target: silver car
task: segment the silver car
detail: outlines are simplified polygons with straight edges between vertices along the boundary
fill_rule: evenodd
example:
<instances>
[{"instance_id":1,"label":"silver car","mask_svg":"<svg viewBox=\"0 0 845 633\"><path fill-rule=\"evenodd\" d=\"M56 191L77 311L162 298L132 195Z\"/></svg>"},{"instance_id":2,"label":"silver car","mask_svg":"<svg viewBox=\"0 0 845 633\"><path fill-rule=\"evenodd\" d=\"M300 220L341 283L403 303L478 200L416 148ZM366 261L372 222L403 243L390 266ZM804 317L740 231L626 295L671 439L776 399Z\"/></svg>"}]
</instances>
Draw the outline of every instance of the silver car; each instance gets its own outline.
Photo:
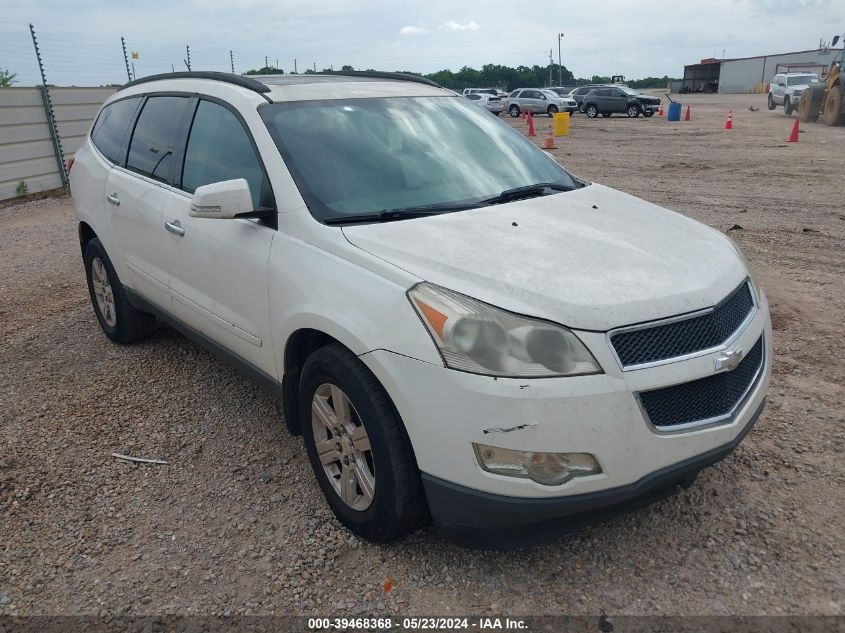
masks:
<instances>
[{"instance_id":1,"label":"silver car","mask_svg":"<svg viewBox=\"0 0 845 633\"><path fill-rule=\"evenodd\" d=\"M486 109L494 115L499 116L504 110L504 106L501 99L498 95L494 95L487 93L473 92L463 95L468 99L475 102L478 105Z\"/></svg>"},{"instance_id":2,"label":"silver car","mask_svg":"<svg viewBox=\"0 0 845 633\"><path fill-rule=\"evenodd\" d=\"M572 113L577 110L577 104L574 99L563 97L550 90L529 88L513 90L508 97L508 111L512 117L518 117L523 112L530 112L534 114L546 113L550 118L555 112L567 112Z\"/></svg>"}]
</instances>

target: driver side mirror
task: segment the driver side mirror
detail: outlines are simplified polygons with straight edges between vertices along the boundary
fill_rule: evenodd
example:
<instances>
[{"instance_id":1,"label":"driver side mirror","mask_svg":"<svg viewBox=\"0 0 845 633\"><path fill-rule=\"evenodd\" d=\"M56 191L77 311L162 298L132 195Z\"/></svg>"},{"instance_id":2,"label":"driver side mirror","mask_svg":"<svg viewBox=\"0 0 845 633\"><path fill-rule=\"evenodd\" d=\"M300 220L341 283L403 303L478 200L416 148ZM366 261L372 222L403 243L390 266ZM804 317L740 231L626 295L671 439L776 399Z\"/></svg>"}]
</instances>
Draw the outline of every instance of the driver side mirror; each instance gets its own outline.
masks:
<instances>
[{"instance_id":1,"label":"driver side mirror","mask_svg":"<svg viewBox=\"0 0 845 633\"><path fill-rule=\"evenodd\" d=\"M239 217L256 217L260 212L261 216L266 210L254 210L252 198L247 180L241 178L218 182L198 187L193 194L189 213L191 217L203 218L228 219Z\"/></svg>"}]
</instances>

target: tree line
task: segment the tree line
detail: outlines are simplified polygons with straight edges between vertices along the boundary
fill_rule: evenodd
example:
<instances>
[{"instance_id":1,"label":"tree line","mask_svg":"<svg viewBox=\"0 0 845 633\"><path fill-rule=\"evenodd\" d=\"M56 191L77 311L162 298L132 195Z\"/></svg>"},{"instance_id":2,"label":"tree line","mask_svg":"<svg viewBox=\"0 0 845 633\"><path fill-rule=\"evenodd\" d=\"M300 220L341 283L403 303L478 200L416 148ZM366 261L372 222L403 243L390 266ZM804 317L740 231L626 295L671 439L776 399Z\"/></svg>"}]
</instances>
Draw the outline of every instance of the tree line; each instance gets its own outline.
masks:
<instances>
[{"instance_id":1,"label":"tree line","mask_svg":"<svg viewBox=\"0 0 845 633\"><path fill-rule=\"evenodd\" d=\"M572 72L563 65L554 63L544 66L535 65L511 67L503 65L487 64L478 69L466 66L455 72L447 69L427 74L410 71L395 71L427 78L447 88L458 90L469 87L495 87L507 90L524 87L531 88L553 86L576 86L588 84L611 83L611 77L594 75L588 78L575 78ZM650 77L625 81L630 87L639 89L648 88L664 88L674 78L664 77ZM284 74L284 70L269 66L250 70L244 73L248 75L269 74ZM351 65L343 65L340 70L345 71L355 70ZM310 68L302 74L311 74L316 72ZM332 72L333 68L324 68L321 72Z\"/></svg>"}]
</instances>

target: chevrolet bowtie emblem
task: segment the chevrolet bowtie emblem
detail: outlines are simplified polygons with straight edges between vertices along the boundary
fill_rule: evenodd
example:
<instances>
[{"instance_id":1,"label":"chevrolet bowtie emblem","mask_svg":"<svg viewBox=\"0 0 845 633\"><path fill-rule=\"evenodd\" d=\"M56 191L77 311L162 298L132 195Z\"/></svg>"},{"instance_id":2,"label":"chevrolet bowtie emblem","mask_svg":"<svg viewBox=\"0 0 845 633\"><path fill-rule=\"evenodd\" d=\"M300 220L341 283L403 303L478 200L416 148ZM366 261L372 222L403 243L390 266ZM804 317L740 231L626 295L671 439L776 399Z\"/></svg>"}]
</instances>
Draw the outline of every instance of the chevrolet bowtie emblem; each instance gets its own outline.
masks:
<instances>
[{"instance_id":1,"label":"chevrolet bowtie emblem","mask_svg":"<svg viewBox=\"0 0 845 633\"><path fill-rule=\"evenodd\" d=\"M740 346L726 351L718 356L715 360L715 372L728 371L735 369L743 357L743 350Z\"/></svg>"}]
</instances>

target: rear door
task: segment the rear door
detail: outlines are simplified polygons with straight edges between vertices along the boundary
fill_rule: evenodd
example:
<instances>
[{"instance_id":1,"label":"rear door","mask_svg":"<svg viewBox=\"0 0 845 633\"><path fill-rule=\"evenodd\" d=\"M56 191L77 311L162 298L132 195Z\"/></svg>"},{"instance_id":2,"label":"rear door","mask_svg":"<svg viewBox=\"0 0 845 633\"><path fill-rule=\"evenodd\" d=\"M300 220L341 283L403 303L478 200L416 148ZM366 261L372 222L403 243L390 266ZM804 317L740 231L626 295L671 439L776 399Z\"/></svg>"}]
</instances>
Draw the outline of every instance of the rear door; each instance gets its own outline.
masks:
<instances>
[{"instance_id":1,"label":"rear door","mask_svg":"<svg viewBox=\"0 0 845 633\"><path fill-rule=\"evenodd\" d=\"M184 96L149 96L143 104L130 137L125 163L111 170L106 187L106 197L110 210L110 229L115 253L120 259L121 281L160 308L170 312L169 267L164 246L163 210L179 196L172 187L177 146L187 122L191 98Z\"/></svg>"},{"instance_id":2,"label":"rear door","mask_svg":"<svg viewBox=\"0 0 845 633\"><path fill-rule=\"evenodd\" d=\"M180 229L182 234L167 232L163 238L171 271L170 284L173 294L174 314L182 321L264 372L275 377L277 373L271 342L268 294L268 262L272 242L276 233L275 220L269 223L251 219L218 219L194 218L189 215L192 194L199 186L239 178L247 179L255 207L276 208L266 172L251 135L239 115L221 102L200 98L197 103L184 151L184 164L177 178L181 191L165 212L164 221Z\"/></svg>"}]
</instances>

